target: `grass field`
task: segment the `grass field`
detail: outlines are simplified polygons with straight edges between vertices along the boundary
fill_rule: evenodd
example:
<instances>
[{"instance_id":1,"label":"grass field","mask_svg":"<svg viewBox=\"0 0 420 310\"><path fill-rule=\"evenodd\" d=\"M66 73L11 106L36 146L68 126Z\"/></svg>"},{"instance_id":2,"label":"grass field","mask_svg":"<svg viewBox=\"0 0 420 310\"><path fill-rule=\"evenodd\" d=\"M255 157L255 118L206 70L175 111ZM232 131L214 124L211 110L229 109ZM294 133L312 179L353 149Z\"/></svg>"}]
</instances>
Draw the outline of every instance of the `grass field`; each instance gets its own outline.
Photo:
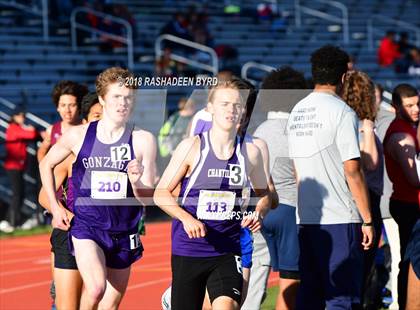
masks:
<instances>
[{"instance_id":1,"label":"grass field","mask_svg":"<svg viewBox=\"0 0 420 310\"><path fill-rule=\"evenodd\" d=\"M266 299L265 298L264 302L261 307L261 310L273 310L275 309L276 299L278 292L279 287L278 286L274 286L269 288L268 287Z\"/></svg>"},{"instance_id":2,"label":"grass field","mask_svg":"<svg viewBox=\"0 0 420 310\"><path fill-rule=\"evenodd\" d=\"M30 236L39 234L50 233L52 229L50 225L41 225L43 226L38 226L28 230L17 229L13 232L12 233L8 233L0 232L0 239L2 238L9 237L26 236Z\"/></svg>"},{"instance_id":3,"label":"grass field","mask_svg":"<svg viewBox=\"0 0 420 310\"><path fill-rule=\"evenodd\" d=\"M275 309L276 299L278 292L279 287L277 286L272 286L274 287L270 287L267 291L267 295L265 300L261 307L261 310L273 310ZM381 308L377 310L387 310L387 308Z\"/></svg>"}]
</instances>

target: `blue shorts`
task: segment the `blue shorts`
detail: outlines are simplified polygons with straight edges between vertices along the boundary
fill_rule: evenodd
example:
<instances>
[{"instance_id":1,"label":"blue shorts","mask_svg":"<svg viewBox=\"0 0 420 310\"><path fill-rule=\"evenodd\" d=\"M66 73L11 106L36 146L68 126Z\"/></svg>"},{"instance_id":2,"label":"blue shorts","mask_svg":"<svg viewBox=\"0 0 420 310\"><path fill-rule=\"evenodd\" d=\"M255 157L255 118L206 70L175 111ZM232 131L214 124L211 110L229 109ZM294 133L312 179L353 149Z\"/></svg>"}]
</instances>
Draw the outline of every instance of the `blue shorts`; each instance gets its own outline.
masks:
<instances>
[{"instance_id":1,"label":"blue shorts","mask_svg":"<svg viewBox=\"0 0 420 310\"><path fill-rule=\"evenodd\" d=\"M411 264L416 275L419 280L420 278L420 220L417 220L417 221L413 229L407 248L405 255L405 260L409 261Z\"/></svg>"},{"instance_id":2,"label":"blue shorts","mask_svg":"<svg viewBox=\"0 0 420 310\"><path fill-rule=\"evenodd\" d=\"M142 257L143 247L137 232L137 226L132 231L122 232L113 232L105 231L90 227L80 222L75 223L71 228L70 231L71 236L77 239L88 239L93 241L103 250L106 261L106 265L108 268L119 269L123 269L127 268L136 261ZM71 239L69 238L71 252L75 253Z\"/></svg>"},{"instance_id":3,"label":"blue shorts","mask_svg":"<svg viewBox=\"0 0 420 310\"><path fill-rule=\"evenodd\" d=\"M364 263L364 255L361 243L362 239L361 224L331 224L329 225L299 225L299 238L300 250L299 269L301 281L297 299L297 310L330 309L353 309L352 304L360 304L360 297L362 292Z\"/></svg>"},{"instance_id":4,"label":"blue shorts","mask_svg":"<svg viewBox=\"0 0 420 310\"><path fill-rule=\"evenodd\" d=\"M241 246L241 250L242 256L241 254L242 266L244 268L251 268L252 266L252 262L253 242L252 235L249 229L247 228L241 228L240 241Z\"/></svg>"},{"instance_id":5,"label":"blue shorts","mask_svg":"<svg viewBox=\"0 0 420 310\"><path fill-rule=\"evenodd\" d=\"M286 273L289 272L298 272L299 256L298 232L296 222L296 208L286 204L279 204L277 208L270 211L264 219L262 233L267 242L271 259L271 265L274 271L280 271L280 277L282 271Z\"/></svg>"}]
</instances>

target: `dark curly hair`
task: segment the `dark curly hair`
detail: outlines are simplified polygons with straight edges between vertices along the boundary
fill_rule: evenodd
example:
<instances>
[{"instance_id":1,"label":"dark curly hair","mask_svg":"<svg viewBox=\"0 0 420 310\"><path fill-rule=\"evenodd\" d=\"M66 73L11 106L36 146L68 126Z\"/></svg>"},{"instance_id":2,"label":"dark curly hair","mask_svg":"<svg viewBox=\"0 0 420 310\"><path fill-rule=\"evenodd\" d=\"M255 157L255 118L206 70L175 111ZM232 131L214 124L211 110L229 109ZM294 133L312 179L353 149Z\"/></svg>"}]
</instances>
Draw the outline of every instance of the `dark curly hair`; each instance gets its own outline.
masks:
<instances>
[{"instance_id":1,"label":"dark curly hair","mask_svg":"<svg viewBox=\"0 0 420 310\"><path fill-rule=\"evenodd\" d=\"M347 53L338 47L330 45L326 45L317 50L311 55L312 73L312 79L315 84L325 85L329 84L335 86L340 84L342 76L346 72L348 67L349 57Z\"/></svg>"},{"instance_id":2,"label":"dark curly hair","mask_svg":"<svg viewBox=\"0 0 420 310\"><path fill-rule=\"evenodd\" d=\"M87 120L91 107L97 103L99 103L98 94L97 96L96 92L91 92L89 93L83 97L81 104L81 112L82 118Z\"/></svg>"},{"instance_id":3,"label":"dark curly hair","mask_svg":"<svg viewBox=\"0 0 420 310\"><path fill-rule=\"evenodd\" d=\"M88 93L88 89L87 86L78 83L73 81L65 80L61 80L63 81L58 82L53 89L52 94L52 100L56 107L58 107L59 100L62 95L71 95L76 97L78 107L79 111L81 107L81 101L84 96Z\"/></svg>"},{"instance_id":4,"label":"dark curly hair","mask_svg":"<svg viewBox=\"0 0 420 310\"><path fill-rule=\"evenodd\" d=\"M308 85L303 74L289 66L282 66L284 67L271 71L263 80L259 94L259 100L261 108L263 112L274 111L290 112L294 105L306 96L308 92L303 92L298 90L308 89ZM287 90L285 91L277 91L279 90ZM288 90L295 90L293 91L286 91Z\"/></svg>"},{"instance_id":5,"label":"dark curly hair","mask_svg":"<svg viewBox=\"0 0 420 310\"><path fill-rule=\"evenodd\" d=\"M307 83L304 76L301 72L295 70L289 66L284 66L280 68L272 71L263 79L263 81L261 85L261 89L307 89Z\"/></svg>"},{"instance_id":6,"label":"dark curly hair","mask_svg":"<svg viewBox=\"0 0 420 310\"><path fill-rule=\"evenodd\" d=\"M344 80L341 96L346 103L355 111L357 115L360 120L367 119L374 121L377 113L377 108L375 104L375 86L371 79L370 79L368 75L360 71L350 71L346 73Z\"/></svg>"}]
</instances>

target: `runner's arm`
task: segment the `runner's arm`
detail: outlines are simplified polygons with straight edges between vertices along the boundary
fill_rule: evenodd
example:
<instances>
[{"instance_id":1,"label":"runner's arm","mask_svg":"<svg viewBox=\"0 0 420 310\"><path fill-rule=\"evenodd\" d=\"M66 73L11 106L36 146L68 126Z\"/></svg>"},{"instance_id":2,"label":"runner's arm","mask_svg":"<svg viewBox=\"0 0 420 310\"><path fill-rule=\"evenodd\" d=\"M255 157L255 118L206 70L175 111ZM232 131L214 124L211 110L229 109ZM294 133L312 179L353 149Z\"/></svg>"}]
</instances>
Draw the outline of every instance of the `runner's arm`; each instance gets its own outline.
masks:
<instances>
[{"instance_id":1,"label":"runner's arm","mask_svg":"<svg viewBox=\"0 0 420 310\"><path fill-rule=\"evenodd\" d=\"M144 168L142 168L142 174L139 180L132 185L134 193L137 199L144 205L152 205L153 203L154 182L156 175L156 156L157 150L156 141L153 135L149 132L141 130L133 133L135 140L134 145L136 157L140 161L140 165Z\"/></svg>"},{"instance_id":2,"label":"runner's arm","mask_svg":"<svg viewBox=\"0 0 420 310\"><path fill-rule=\"evenodd\" d=\"M70 165L71 167L73 157L69 155L69 157L59 164L54 168L54 177L55 181L56 191L63 185L68 176L69 168ZM47 194L46 193L44 187L41 187L38 198L39 204L50 213L52 213L51 210ZM69 217L72 217L73 215L69 210L67 213ZM63 206L62 206L61 202L59 202L60 206L65 207Z\"/></svg>"},{"instance_id":3,"label":"runner's arm","mask_svg":"<svg viewBox=\"0 0 420 310\"><path fill-rule=\"evenodd\" d=\"M184 140L179 144L174 153L157 186L154 195L154 203L158 206L170 216L179 220L183 223L186 232L190 238L204 237L206 232L204 224L197 220L190 214L180 207L172 193L177 186L181 181L194 161L195 155L199 150L199 137L193 137Z\"/></svg>"},{"instance_id":4,"label":"runner's arm","mask_svg":"<svg viewBox=\"0 0 420 310\"><path fill-rule=\"evenodd\" d=\"M56 198L56 189L53 169L61 162L72 153L72 148L77 144L76 141L80 141L80 128L76 127L71 129L62 136L46 155L40 163L39 167L42 184L46 193L52 214L53 214L53 227L59 228L64 230L68 229L70 222L64 208L60 207Z\"/></svg>"},{"instance_id":5,"label":"runner's arm","mask_svg":"<svg viewBox=\"0 0 420 310\"><path fill-rule=\"evenodd\" d=\"M50 148L51 144L51 136L52 126L51 126L47 128L45 137L38 149L37 154L37 156L38 162L42 162L41 161L45 156Z\"/></svg>"}]
</instances>

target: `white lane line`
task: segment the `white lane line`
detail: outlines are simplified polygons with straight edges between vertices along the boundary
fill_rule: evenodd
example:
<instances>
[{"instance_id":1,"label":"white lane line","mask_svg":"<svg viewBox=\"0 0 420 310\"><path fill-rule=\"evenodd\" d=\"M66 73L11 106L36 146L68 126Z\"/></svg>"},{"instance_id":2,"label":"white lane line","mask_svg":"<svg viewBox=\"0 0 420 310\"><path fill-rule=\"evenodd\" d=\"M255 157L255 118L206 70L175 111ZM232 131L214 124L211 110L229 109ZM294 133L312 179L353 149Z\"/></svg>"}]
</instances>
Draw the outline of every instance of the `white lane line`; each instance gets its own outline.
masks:
<instances>
[{"instance_id":1,"label":"white lane line","mask_svg":"<svg viewBox=\"0 0 420 310\"><path fill-rule=\"evenodd\" d=\"M0 262L0 266L3 265L11 264L15 263L20 262L32 261L37 264L42 263L50 259L50 256L42 255L43 256L31 257L17 259L7 260L1 260Z\"/></svg>"},{"instance_id":2,"label":"white lane line","mask_svg":"<svg viewBox=\"0 0 420 310\"><path fill-rule=\"evenodd\" d=\"M49 284L51 284L51 280L47 280L49 281L36 282L36 283L20 286L10 288L6 289L2 289L0 290L0 294L4 294L13 292L22 290L29 289L34 287L43 286Z\"/></svg>"},{"instance_id":3,"label":"white lane line","mask_svg":"<svg viewBox=\"0 0 420 310\"><path fill-rule=\"evenodd\" d=\"M128 286L127 290L130 290L145 287L161 283L163 283L167 282L169 286L171 279L173 278L169 277L171 278L166 278L158 280L150 281L133 285Z\"/></svg>"},{"instance_id":4,"label":"white lane line","mask_svg":"<svg viewBox=\"0 0 420 310\"><path fill-rule=\"evenodd\" d=\"M23 269L11 271L6 272L2 272L0 273L0 277L14 275L26 273L36 272L44 270L51 270L51 266L45 266L43 267L34 268L28 269Z\"/></svg>"}]
</instances>

